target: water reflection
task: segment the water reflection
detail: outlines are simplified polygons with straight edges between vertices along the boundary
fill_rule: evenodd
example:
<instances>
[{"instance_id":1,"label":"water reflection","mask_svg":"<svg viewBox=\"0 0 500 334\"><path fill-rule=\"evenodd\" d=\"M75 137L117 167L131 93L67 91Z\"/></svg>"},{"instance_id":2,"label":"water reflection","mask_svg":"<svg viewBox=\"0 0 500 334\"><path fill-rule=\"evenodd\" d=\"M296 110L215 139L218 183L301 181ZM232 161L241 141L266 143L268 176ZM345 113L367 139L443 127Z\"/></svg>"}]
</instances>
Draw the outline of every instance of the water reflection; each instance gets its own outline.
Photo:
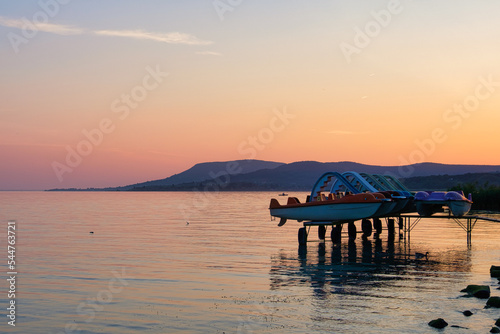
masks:
<instances>
[{"instance_id":1,"label":"water reflection","mask_svg":"<svg viewBox=\"0 0 500 334\"><path fill-rule=\"evenodd\" d=\"M322 242L309 241L306 246L284 248L273 253L269 270L269 286L275 296L292 296L298 303L292 306L286 301L281 304L273 304L274 312L282 318L290 317L307 323L307 333L345 333L356 332L379 333L428 333L433 330L426 323L438 316L445 318L450 324L470 328L469 332L486 332L484 326L490 325L492 316L483 310L484 301L467 298L460 298L462 289L469 284L481 284L492 261L498 259L497 240L489 237L498 231L498 225L479 225L475 232L474 247L470 250L465 243L463 231L451 222L439 220L427 220L415 231L412 245L394 235L390 236L386 233L353 240L343 239L341 244L333 244L329 240ZM468 309L474 310L474 318L466 318L461 313ZM417 259L416 253L430 253L428 258Z\"/></svg>"},{"instance_id":2,"label":"water reflection","mask_svg":"<svg viewBox=\"0 0 500 334\"><path fill-rule=\"evenodd\" d=\"M372 242L365 237L362 241L362 263L371 263L373 253L372 252Z\"/></svg>"},{"instance_id":3,"label":"water reflection","mask_svg":"<svg viewBox=\"0 0 500 334\"><path fill-rule=\"evenodd\" d=\"M326 293L335 292L335 287L346 285L354 285L366 287L375 286L381 282L392 281L410 280L433 275L437 272L443 273L450 272L470 272L471 266L470 252L466 250L444 250L440 252L434 250L433 255L428 259L417 259L414 250L410 251L404 243L396 242L391 238L384 240L375 236L373 239L365 238L361 240L350 240L341 244L334 244L322 242L299 246L297 253L287 253L283 251L272 257L270 273L270 286L272 290L278 289L289 286L306 285L312 286L315 296L323 299ZM425 251L417 249L415 251L425 253Z\"/></svg>"}]
</instances>

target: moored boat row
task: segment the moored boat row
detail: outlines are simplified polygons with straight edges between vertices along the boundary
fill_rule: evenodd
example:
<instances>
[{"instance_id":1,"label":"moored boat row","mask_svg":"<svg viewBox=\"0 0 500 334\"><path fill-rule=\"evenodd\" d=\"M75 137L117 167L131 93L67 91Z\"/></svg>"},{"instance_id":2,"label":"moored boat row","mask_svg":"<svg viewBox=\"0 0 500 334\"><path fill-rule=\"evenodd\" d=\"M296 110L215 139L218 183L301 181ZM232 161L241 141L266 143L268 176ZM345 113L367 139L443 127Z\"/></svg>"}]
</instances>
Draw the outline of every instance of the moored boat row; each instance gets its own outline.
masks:
<instances>
[{"instance_id":1,"label":"moored boat row","mask_svg":"<svg viewBox=\"0 0 500 334\"><path fill-rule=\"evenodd\" d=\"M462 216L468 213L472 204L472 200L457 192L419 192L415 195L407 189L395 177L384 175L373 175L365 173L347 172L341 174L336 172L326 172L318 178L305 202L300 202L296 197L289 197L287 203L282 205L275 199L271 199L270 208L271 216L280 218L280 227L289 219L300 221L328 221L334 223L344 223L363 219L395 216L404 213L418 212L422 216L429 216L447 207L454 216Z\"/></svg>"}]
</instances>

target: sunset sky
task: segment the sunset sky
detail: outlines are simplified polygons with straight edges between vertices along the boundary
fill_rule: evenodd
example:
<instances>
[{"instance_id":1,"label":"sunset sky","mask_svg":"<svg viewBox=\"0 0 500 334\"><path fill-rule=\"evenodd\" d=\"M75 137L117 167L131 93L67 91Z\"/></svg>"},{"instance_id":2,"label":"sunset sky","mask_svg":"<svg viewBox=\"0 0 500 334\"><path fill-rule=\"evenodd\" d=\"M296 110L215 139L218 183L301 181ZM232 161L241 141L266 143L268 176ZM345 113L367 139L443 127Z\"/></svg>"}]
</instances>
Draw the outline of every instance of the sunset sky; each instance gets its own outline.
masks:
<instances>
[{"instance_id":1,"label":"sunset sky","mask_svg":"<svg viewBox=\"0 0 500 334\"><path fill-rule=\"evenodd\" d=\"M274 1L254 0L126 1L41 0L37 1L1 1L0 9L0 190L33 190L53 188L118 186L168 177L201 162L252 159L286 162L313 160L326 162L347 161L381 165L398 165L424 161L463 164L500 164L500 2L496 0L396 1L278 0Z\"/></svg>"}]
</instances>

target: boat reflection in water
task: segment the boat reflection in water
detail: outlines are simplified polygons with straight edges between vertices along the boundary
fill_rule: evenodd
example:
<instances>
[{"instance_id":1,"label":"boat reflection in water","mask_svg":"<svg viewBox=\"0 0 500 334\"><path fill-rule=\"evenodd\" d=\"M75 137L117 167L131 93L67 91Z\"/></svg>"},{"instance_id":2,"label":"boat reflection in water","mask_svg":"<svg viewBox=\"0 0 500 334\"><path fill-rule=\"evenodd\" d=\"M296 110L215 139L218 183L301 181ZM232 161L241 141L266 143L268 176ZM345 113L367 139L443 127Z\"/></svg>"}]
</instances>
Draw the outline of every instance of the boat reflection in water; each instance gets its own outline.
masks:
<instances>
[{"instance_id":1,"label":"boat reflection in water","mask_svg":"<svg viewBox=\"0 0 500 334\"><path fill-rule=\"evenodd\" d=\"M396 242L392 239L384 240L377 238L372 239L364 238L361 240L351 240L347 243L335 244L320 242L307 245L300 245L296 254L288 254L281 252L272 258L272 265L270 271L271 289L274 290L290 286L305 285L310 285L318 298L323 298L327 295L338 294L376 294L378 287L387 287L396 284L398 288L405 288L399 283L388 282L425 280L436 276L436 272L453 275L457 272L469 272L471 268L470 258L468 250L445 252L429 256L429 258L419 258L418 252L426 252L418 249L410 251L404 243Z\"/></svg>"},{"instance_id":2,"label":"boat reflection in water","mask_svg":"<svg viewBox=\"0 0 500 334\"><path fill-rule=\"evenodd\" d=\"M485 309L486 300L477 298L464 298L462 290L471 284L489 285L493 296L499 285L496 279L490 277L489 268L499 260L498 239L500 225L496 224L497 215L491 215L491 221L484 221L476 226L473 247L465 246L463 230L452 220L431 218L424 221L413 232L411 247L409 241L398 237L397 233L374 234L360 238L344 232L340 242L331 242L320 239L309 241L297 248L284 248L271 257L269 276L269 287L275 296L294 296L281 303L272 303L274 314L281 319L288 317L307 324L307 333L431 333L435 330L428 326L429 321L438 318L443 318L456 329L455 333L481 333L489 331L498 317L497 309ZM473 313L473 317L465 317L462 312L468 310Z\"/></svg>"},{"instance_id":3,"label":"boat reflection in water","mask_svg":"<svg viewBox=\"0 0 500 334\"><path fill-rule=\"evenodd\" d=\"M393 240L365 239L338 244L318 242L299 247L297 252L288 252L282 251L272 257L270 273L270 289L277 295L292 295L301 306L275 305L275 313L284 317L289 316L309 324L308 329L312 332L330 332L341 333L356 332L379 333L428 333L429 328L427 323L439 315L456 324L472 328L461 312L468 309L474 310L481 321L489 316L479 314L484 306L484 301L468 298L458 298L467 276L471 276L471 261L470 250L445 250L431 254L428 259L424 258L420 259L415 256L415 251L422 252L418 247L410 252L406 249L404 244Z\"/></svg>"}]
</instances>

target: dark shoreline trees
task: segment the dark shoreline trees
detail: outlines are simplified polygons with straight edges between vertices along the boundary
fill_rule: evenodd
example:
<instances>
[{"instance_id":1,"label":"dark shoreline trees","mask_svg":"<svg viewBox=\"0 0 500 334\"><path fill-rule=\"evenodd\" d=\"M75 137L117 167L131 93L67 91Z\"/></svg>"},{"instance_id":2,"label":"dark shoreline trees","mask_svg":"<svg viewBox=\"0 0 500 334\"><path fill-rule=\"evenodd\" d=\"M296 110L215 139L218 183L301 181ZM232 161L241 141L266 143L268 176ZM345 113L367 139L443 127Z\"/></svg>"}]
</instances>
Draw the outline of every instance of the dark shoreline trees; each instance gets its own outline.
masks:
<instances>
[{"instance_id":1,"label":"dark shoreline trees","mask_svg":"<svg viewBox=\"0 0 500 334\"><path fill-rule=\"evenodd\" d=\"M500 186L492 185L487 182L481 185L476 182L472 183L459 184L455 186L450 188L449 190L454 191L458 191L462 190L466 197L471 193L473 202L472 209L475 210L483 210L500 211Z\"/></svg>"}]
</instances>

